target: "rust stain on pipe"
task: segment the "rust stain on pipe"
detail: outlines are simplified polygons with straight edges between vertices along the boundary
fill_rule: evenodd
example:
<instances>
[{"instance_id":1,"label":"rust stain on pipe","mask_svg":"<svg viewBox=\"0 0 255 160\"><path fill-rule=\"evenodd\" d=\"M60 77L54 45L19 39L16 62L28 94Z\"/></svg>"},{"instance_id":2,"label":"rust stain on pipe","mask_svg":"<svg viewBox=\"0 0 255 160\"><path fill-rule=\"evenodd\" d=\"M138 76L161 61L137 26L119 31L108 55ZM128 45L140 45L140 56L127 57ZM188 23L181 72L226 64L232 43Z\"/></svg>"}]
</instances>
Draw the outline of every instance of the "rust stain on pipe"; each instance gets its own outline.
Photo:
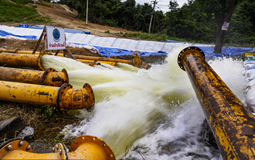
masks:
<instances>
[{"instance_id":1,"label":"rust stain on pipe","mask_svg":"<svg viewBox=\"0 0 255 160\"><path fill-rule=\"evenodd\" d=\"M247 109L233 93L215 72L208 64L205 60L203 51L197 47L190 46L186 48L181 51L178 57L178 63L181 68L186 71L192 84L195 91L198 99L206 116L208 122L212 130L218 146L220 150L222 156L225 160L229 159L248 160L255 159L255 119L251 113Z\"/></svg>"},{"instance_id":2,"label":"rust stain on pipe","mask_svg":"<svg viewBox=\"0 0 255 160\"><path fill-rule=\"evenodd\" d=\"M41 58L44 54L48 54L46 53L40 53L39 55L29 54L24 54L6 53L1 53L0 56L0 64L1 66L6 65L13 67L33 67L38 68L42 70L46 70L46 68L42 67L41 62Z\"/></svg>"},{"instance_id":3,"label":"rust stain on pipe","mask_svg":"<svg viewBox=\"0 0 255 160\"><path fill-rule=\"evenodd\" d=\"M1 88L0 96L0 100L32 104L57 106L61 112L65 112L71 109L86 109L90 111L94 109L94 103L95 103L93 91L89 84L84 84L83 89L73 89L71 85L65 82L61 87L56 87L40 85L21 83L2 81L0 81L0 90Z\"/></svg>"},{"instance_id":4,"label":"rust stain on pipe","mask_svg":"<svg viewBox=\"0 0 255 160\"><path fill-rule=\"evenodd\" d=\"M0 67L0 80L8 81L19 82L35 84L47 85L52 86L56 86L60 87L62 84L67 83L69 82L68 77L67 71L64 69L60 72L56 72L54 69L50 68L46 69L45 71L41 71L25 69L12 68L4 67Z\"/></svg>"},{"instance_id":5,"label":"rust stain on pipe","mask_svg":"<svg viewBox=\"0 0 255 160\"><path fill-rule=\"evenodd\" d=\"M103 63L108 64L114 66L116 66L116 63L124 63L135 66L135 67L148 69L151 66L148 63L140 61L140 54L139 57L139 64L137 58L135 58L135 56L133 61L129 60L117 59L102 57L85 56L81 55L73 55L77 60L85 64L93 66L94 65L97 63ZM14 50L9 50L3 49L1 50L0 48L0 52L5 52L21 54L32 54L33 51ZM60 53L56 56L60 56L63 57L63 54ZM34 54L38 54L41 52L37 52ZM50 55L55 53L48 53Z\"/></svg>"}]
</instances>

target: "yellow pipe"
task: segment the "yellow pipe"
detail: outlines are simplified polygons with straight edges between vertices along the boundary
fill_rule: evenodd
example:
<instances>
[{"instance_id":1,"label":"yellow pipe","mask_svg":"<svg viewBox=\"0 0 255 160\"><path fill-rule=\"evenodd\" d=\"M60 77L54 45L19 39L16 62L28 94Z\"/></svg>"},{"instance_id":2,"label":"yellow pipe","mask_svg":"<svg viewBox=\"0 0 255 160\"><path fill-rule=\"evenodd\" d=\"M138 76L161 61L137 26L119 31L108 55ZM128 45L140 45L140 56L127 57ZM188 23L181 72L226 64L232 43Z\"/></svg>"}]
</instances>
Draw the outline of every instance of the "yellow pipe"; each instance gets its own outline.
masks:
<instances>
[{"instance_id":1,"label":"yellow pipe","mask_svg":"<svg viewBox=\"0 0 255 160\"><path fill-rule=\"evenodd\" d=\"M89 84L84 84L83 89L72 89L72 85L65 83L60 87L56 87L40 85L21 83L2 81L0 81L0 100L6 101L10 101L24 103L43 105L56 105L61 112L65 112L70 109L86 109L89 111L93 110L94 106L94 95L92 89Z\"/></svg>"},{"instance_id":2,"label":"yellow pipe","mask_svg":"<svg viewBox=\"0 0 255 160\"><path fill-rule=\"evenodd\" d=\"M7 65L7 66L18 67L22 66L23 67L33 67L38 68L42 70L46 70L46 68L43 68L41 64L41 59L42 55L47 54L45 53L40 53L39 55L29 54L23 54L5 53L1 53L0 56L0 66Z\"/></svg>"},{"instance_id":3,"label":"yellow pipe","mask_svg":"<svg viewBox=\"0 0 255 160\"><path fill-rule=\"evenodd\" d=\"M132 61L128 60L116 59L101 57L86 56L80 55L73 55L76 59L87 60L105 61L112 62L118 62L123 63L132 64ZM1 50L0 48L0 53L1 51L4 52L14 53L21 54L32 54L33 51L19 50L9 50L3 49ZM62 53L58 53L58 56L62 56L63 58L63 54ZM41 52L35 52L35 54L39 54ZM48 53L51 54L55 54L53 53Z\"/></svg>"},{"instance_id":4,"label":"yellow pipe","mask_svg":"<svg viewBox=\"0 0 255 160\"><path fill-rule=\"evenodd\" d=\"M221 79L208 64L205 60L203 51L200 49L194 46L185 48L181 51L178 57L178 63L181 68L186 71L189 77L208 122L212 130L223 159L227 160L228 159L248 160L255 159L255 118L246 108Z\"/></svg>"},{"instance_id":5,"label":"yellow pipe","mask_svg":"<svg viewBox=\"0 0 255 160\"><path fill-rule=\"evenodd\" d=\"M68 77L67 71L64 69L62 69L62 72L56 72L54 69L50 68L49 68L44 71L31 70L25 69L21 69L4 67L0 67L0 80L18 82L29 83L34 84L38 84L51 86L55 86L60 87L62 84L67 83L69 82Z\"/></svg>"},{"instance_id":6,"label":"yellow pipe","mask_svg":"<svg viewBox=\"0 0 255 160\"><path fill-rule=\"evenodd\" d=\"M116 66L117 63L124 63L132 65L139 68L143 68L147 69L151 66L149 64L140 61L140 55L138 55L139 59L138 61L135 55L135 57L133 61L129 60L115 59L103 57L84 56L82 55L73 55L76 59L76 60L88 65L90 65L92 66L96 64L96 62L101 63L110 64L108 65ZM21 54L32 54L33 51L17 50L12 50L0 49L0 52L7 52ZM57 56L59 56L63 57L63 54L59 52ZM41 52L35 52L35 54L39 54ZM55 54L53 53L47 53L50 54ZM134 51L137 52L139 51ZM139 64L138 62L139 60Z\"/></svg>"},{"instance_id":7,"label":"yellow pipe","mask_svg":"<svg viewBox=\"0 0 255 160\"><path fill-rule=\"evenodd\" d=\"M3 52L7 52L7 49L1 48L0 49L0 53Z\"/></svg>"},{"instance_id":8,"label":"yellow pipe","mask_svg":"<svg viewBox=\"0 0 255 160\"><path fill-rule=\"evenodd\" d=\"M97 57L87 56L77 55L73 55L76 59L80 59L93 60L101 61L116 62L123 63L132 64L132 61L128 60L116 59L101 57Z\"/></svg>"},{"instance_id":9,"label":"yellow pipe","mask_svg":"<svg viewBox=\"0 0 255 160\"><path fill-rule=\"evenodd\" d=\"M117 62L111 62L103 61L91 60L79 59L75 59L78 61L89 65L93 65L91 66L102 63L108 64L114 66L116 66Z\"/></svg>"},{"instance_id":10,"label":"yellow pipe","mask_svg":"<svg viewBox=\"0 0 255 160\"><path fill-rule=\"evenodd\" d=\"M43 160L47 159L52 160L52 159L57 160L63 160L61 159L70 160L78 160L76 159L85 160L115 160L115 158L114 154L111 149L105 142L100 139L96 137L87 135L82 135L84 136L77 137L72 143L70 149L71 153L70 151L69 153L66 147L63 143L57 143L53 148L53 153L33 153L32 147L28 144L28 142L21 140L17 140L15 139L7 142L0 146L0 159L2 160L15 159L25 160L26 159ZM76 147L72 147L72 145L74 146Z\"/></svg>"}]
</instances>

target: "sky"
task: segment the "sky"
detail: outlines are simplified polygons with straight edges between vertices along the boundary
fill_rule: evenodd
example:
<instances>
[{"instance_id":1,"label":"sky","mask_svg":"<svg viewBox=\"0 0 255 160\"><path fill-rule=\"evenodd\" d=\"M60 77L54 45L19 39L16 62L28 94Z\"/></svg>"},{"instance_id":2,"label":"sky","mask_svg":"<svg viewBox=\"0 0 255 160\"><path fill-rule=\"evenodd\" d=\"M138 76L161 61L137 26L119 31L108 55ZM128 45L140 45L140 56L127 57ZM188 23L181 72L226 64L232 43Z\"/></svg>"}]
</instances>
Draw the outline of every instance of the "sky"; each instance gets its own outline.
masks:
<instances>
[{"instance_id":1,"label":"sky","mask_svg":"<svg viewBox=\"0 0 255 160\"><path fill-rule=\"evenodd\" d=\"M156 0L158 2L156 6L156 9L154 10L162 10L165 14L165 12L169 11L169 4L170 0ZM137 0L136 0L136 4L140 4L143 5L145 3L152 4L150 5L154 4L151 2L155 0ZM176 2L180 5L177 7L183 7L181 6L185 3L188 3L188 0L176 0ZM122 0L120 1L124 1L126 0Z\"/></svg>"},{"instance_id":2,"label":"sky","mask_svg":"<svg viewBox=\"0 0 255 160\"><path fill-rule=\"evenodd\" d=\"M156 6L156 9L154 10L162 10L165 14L165 12L169 11L169 4L170 0L156 0L158 2ZM152 4L150 5L154 4L151 2L155 0L137 0L136 0L136 4L140 4L143 5L145 3ZM188 3L188 0L176 0L176 2L180 5L177 7L183 7L181 6L185 3ZM127 0L121 0L123 2ZM60 1L58 0L52 0L55 1Z\"/></svg>"}]
</instances>

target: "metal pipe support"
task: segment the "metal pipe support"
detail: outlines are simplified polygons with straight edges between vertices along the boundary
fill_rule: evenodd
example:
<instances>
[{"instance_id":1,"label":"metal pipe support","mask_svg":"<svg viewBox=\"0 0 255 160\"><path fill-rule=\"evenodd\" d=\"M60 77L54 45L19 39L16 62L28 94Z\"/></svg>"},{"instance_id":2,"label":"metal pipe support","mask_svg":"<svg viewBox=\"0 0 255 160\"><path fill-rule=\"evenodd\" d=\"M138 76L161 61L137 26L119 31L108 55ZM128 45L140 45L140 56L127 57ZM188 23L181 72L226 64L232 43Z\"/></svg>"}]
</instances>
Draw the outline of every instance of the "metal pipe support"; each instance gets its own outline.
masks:
<instances>
[{"instance_id":1,"label":"metal pipe support","mask_svg":"<svg viewBox=\"0 0 255 160\"><path fill-rule=\"evenodd\" d=\"M90 85L86 83L82 89L72 89L72 85L65 83L60 87L56 87L40 85L21 83L2 81L0 81L0 100L32 104L57 106L61 112L65 112L71 109L86 109L90 111L94 109L94 101L95 103L93 91Z\"/></svg>"},{"instance_id":2,"label":"metal pipe support","mask_svg":"<svg viewBox=\"0 0 255 160\"><path fill-rule=\"evenodd\" d=\"M205 60L204 54L202 50L197 47L190 46L186 48L181 51L178 57L178 63L181 69L186 71L192 84L205 115L208 122L212 130L218 146L220 150L222 156L225 160L229 159L248 160L255 159L255 145L254 141L255 137L255 118L232 92L216 73L208 64Z\"/></svg>"},{"instance_id":3,"label":"metal pipe support","mask_svg":"<svg viewBox=\"0 0 255 160\"><path fill-rule=\"evenodd\" d=\"M51 86L55 86L59 87L63 84L65 83L69 83L68 75L66 70L64 69L63 68L61 72L56 72L54 69L50 68L49 68L44 71L33 70L25 69L12 68L4 67L0 67L0 80L7 81L19 82L35 84L46 85Z\"/></svg>"}]
</instances>

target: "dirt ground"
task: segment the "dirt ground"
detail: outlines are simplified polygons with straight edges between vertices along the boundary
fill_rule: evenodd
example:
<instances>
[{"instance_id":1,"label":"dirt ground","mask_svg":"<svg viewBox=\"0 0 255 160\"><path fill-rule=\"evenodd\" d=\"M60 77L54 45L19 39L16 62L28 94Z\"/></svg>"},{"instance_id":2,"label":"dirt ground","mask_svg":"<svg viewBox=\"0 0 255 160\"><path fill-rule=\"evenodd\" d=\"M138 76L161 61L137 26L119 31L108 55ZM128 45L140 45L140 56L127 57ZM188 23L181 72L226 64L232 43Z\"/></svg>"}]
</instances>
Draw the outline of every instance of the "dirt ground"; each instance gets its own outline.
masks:
<instances>
[{"instance_id":1,"label":"dirt ground","mask_svg":"<svg viewBox=\"0 0 255 160\"><path fill-rule=\"evenodd\" d=\"M30 141L33 147L34 153L46 153L51 152L51 148L58 142L64 142L67 146L73 141L68 139L63 141L63 135L59 132L68 124L79 123L80 120L75 116L80 111L71 111L66 114L62 114L55 108L48 106L39 106L35 105L18 103L1 101L0 104L0 121L19 115L23 119L25 120L27 126L31 126L34 130L35 136ZM76 18L78 14L75 10L73 12L69 10L67 6L64 6L59 4L55 4L43 2L53 7L48 7L36 4L28 4L29 6L36 5L38 13L44 16L49 16L52 22L45 25L50 25L58 27L62 27L81 30L88 31L93 35L99 36L116 37L120 37L123 35L119 32L131 32L124 29L106 26L95 24L88 22L88 24L84 21L80 20ZM0 39L0 48L2 48L15 51L16 49L25 50L33 50L37 42L36 40L26 40L4 39ZM91 56L102 56L99 54L92 53L82 48L70 48L69 46L68 50L73 54ZM141 57L141 60L148 63L163 63L165 56L151 56L147 57ZM0 23L2 25L16 26L20 23ZM134 57L129 56L127 57L114 57L114 58L131 60ZM44 41L39 46L38 51L44 50ZM113 34L104 33L106 30ZM0 140L0 145L3 141L5 140Z\"/></svg>"},{"instance_id":2,"label":"dirt ground","mask_svg":"<svg viewBox=\"0 0 255 160\"><path fill-rule=\"evenodd\" d=\"M89 31L92 35L102 36L113 37L120 37L124 34L120 34L120 32L124 33L125 32L132 32L121 28L110 27L108 26L91 23L88 20L88 24L84 21L77 18L78 14L77 10L70 11L68 7L65 5L58 4L46 2L44 0L44 3L52 7L49 7L37 4L30 3L27 5L32 6L34 5L38 7L35 8L40 15L50 17L51 21L51 23L45 25L51 25L51 26L67 28L81 30L85 31ZM20 24L21 23L17 23L3 22L5 23L0 23L1 24L12 26L16 26ZM104 32L108 31L112 34L106 33ZM43 24L39 24L37 25L41 25ZM32 25L34 24L29 24Z\"/></svg>"},{"instance_id":3,"label":"dirt ground","mask_svg":"<svg viewBox=\"0 0 255 160\"><path fill-rule=\"evenodd\" d=\"M105 37L122 37L124 32L133 32L120 28L110 27L108 26L91 23L88 20L88 24L84 21L77 18L78 14L77 10L70 11L66 5L51 3L43 1L46 4L52 7L49 7L38 4L29 3L28 5L31 6L35 5L38 13L43 16L47 16L51 18L51 23L44 25L49 25L59 27L88 31L93 35ZM33 50L36 43L36 41L32 40L24 40L4 39L0 39L0 48L3 48L11 50L21 49L22 50ZM81 48L67 48L73 54L83 55L90 56L102 56L99 54L92 54ZM142 61L149 63L159 62L160 64L164 60L165 56L151 56L147 57L141 57ZM0 22L0 25L16 26L21 23L5 22ZM114 57L120 59L126 59L131 60L133 56L129 56L125 57ZM43 49L44 44L42 42L38 50ZM43 25L41 24L29 24L32 25ZM111 34L104 32L108 30ZM136 39L135 37L131 39Z\"/></svg>"}]
</instances>

